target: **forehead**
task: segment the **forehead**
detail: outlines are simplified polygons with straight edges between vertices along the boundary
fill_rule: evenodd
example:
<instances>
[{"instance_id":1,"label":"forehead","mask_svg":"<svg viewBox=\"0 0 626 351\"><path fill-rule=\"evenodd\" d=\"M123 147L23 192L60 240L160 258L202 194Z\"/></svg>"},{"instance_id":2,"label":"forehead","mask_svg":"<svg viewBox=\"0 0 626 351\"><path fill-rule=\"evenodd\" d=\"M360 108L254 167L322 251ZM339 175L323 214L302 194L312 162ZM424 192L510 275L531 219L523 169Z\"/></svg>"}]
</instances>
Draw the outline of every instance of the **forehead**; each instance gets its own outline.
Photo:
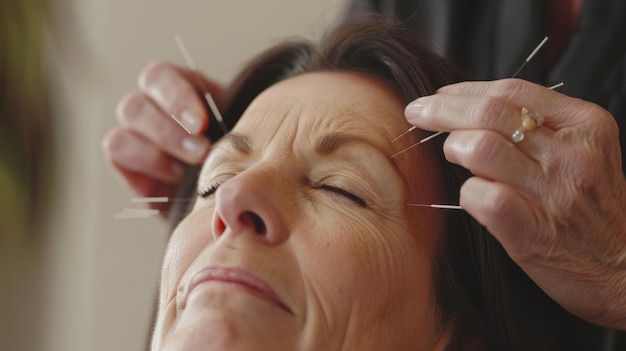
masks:
<instances>
[{"instance_id":1,"label":"forehead","mask_svg":"<svg viewBox=\"0 0 626 351\"><path fill-rule=\"evenodd\" d=\"M316 159L316 147L328 134L348 134L351 138L356 137L376 149L364 155L363 148L342 150L356 160L379 173L394 172L385 176L390 187L393 179L399 180L409 201L423 203L437 203L439 171L434 167L436 156L428 146L412 149L391 160L390 156L414 143L416 139L410 135L394 143L390 141L411 127L403 116L405 105L387 85L364 74L340 72L316 72L305 74L279 82L267 89L254 100L243 114L232 133L244 137L245 147L238 147L232 138L225 138L213 147L203 170L203 174L216 169L216 165L227 160L246 165L249 161L274 156L288 156L287 162ZM380 167L387 164L382 158L386 158L394 167ZM230 153L233 148L240 152Z\"/></svg>"},{"instance_id":2,"label":"forehead","mask_svg":"<svg viewBox=\"0 0 626 351\"><path fill-rule=\"evenodd\" d=\"M386 85L364 74L341 72L316 72L301 75L280 82L269 88L256 98L243 115L235 129L238 132L259 137L267 133L268 140L277 138L290 139L294 138L304 140L330 132L343 132L366 136L374 141L379 141L381 148L391 151L392 147L387 141L410 126L403 118L404 105Z\"/></svg>"}]
</instances>

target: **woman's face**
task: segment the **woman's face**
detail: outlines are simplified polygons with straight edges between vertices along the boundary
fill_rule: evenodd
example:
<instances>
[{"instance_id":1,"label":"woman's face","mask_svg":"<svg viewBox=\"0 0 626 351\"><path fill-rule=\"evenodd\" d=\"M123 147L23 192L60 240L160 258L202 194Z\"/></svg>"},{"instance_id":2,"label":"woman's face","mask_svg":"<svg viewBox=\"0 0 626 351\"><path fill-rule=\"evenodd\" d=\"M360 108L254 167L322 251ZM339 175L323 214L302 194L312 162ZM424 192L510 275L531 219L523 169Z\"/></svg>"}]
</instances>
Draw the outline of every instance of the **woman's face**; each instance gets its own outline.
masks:
<instances>
[{"instance_id":1,"label":"woman's face","mask_svg":"<svg viewBox=\"0 0 626 351\"><path fill-rule=\"evenodd\" d=\"M408 128L403 116L403 104L386 86L369 77L355 73L319 72L298 76L272 86L254 100L231 133L214 146L202 170L198 184L199 196L192 211L175 230L169 243L163 266L158 317L153 347L171 350L367 350L440 349L445 341L436 325L436 311L431 280L431 263L437 239L441 232L441 216L435 210L407 208L407 202L428 203L437 199L437 172L432 151L423 147L390 160L390 155L411 143L411 136L394 144L389 141Z\"/></svg>"}]
</instances>

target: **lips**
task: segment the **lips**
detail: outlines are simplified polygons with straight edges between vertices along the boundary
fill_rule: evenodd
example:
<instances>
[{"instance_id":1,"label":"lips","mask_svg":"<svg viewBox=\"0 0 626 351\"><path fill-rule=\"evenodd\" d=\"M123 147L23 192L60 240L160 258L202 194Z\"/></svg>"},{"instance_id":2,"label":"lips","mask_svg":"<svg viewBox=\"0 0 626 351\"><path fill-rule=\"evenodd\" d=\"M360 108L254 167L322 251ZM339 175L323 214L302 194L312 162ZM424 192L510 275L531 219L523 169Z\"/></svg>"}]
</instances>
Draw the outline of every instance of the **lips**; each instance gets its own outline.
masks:
<instances>
[{"instance_id":1,"label":"lips","mask_svg":"<svg viewBox=\"0 0 626 351\"><path fill-rule=\"evenodd\" d=\"M237 268L207 267L194 274L189 283L185 300L186 300L196 286L209 282L221 282L241 285L245 290L251 294L275 304L292 315L293 313L281 300L269 284L255 275L245 270Z\"/></svg>"}]
</instances>

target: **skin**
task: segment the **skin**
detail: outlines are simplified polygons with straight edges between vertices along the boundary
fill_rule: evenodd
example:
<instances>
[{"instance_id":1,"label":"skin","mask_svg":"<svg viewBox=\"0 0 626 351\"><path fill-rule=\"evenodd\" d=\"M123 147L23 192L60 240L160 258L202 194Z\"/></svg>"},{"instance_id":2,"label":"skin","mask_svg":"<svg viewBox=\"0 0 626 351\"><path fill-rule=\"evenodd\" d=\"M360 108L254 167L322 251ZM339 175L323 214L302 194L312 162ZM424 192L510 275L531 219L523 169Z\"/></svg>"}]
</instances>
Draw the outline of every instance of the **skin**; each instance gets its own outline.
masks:
<instances>
[{"instance_id":1,"label":"skin","mask_svg":"<svg viewBox=\"0 0 626 351\"><path fill-rule=\"evenodd\" d=\"M598 325L626 330L626 209L626 181L622 169L617 125L613 117L599 106L566 96L541 86L517 79L508 79L492 82L467 82L444 87L434 95L416 100L407 106L406 115L409 122L423 129L452 131L444 145L444 152L448 160L469 169L475 175L461 187L460 202L464 209L487 228L501 243L513 260L550 296L570 312ZM519 127L521 106L546 116L543 126L527 133L525 140L517 144L511 143L511 134Z\"/></svg>"},{"instance_id":2,"label":"skin","mask_svg":"<svg viewBox=\"0 0 626 351\"><path fill-rule=\"evenodd\" d=\"M530 277L556 301L572 313L590 322L626 331L626 192L626 182L622 171L617 127L613 118L606 110L592 103L572 98L533 84L514 79L486 82L461 83L442 88L434 95L411 104L405 112L410 123L427 130L451 132L444 151L448 160L470 169L477 176L468 180L461 189L461 205L499 240L510 255ZM180 179L183 163L202 163L200 156L176 156L184 153L183 140L188 137L168 115L185 110L196 111L202 125L206 125L206 116L199 96L192 86L187 72L175 66L157 62L147 66L140 75L140 89L124 98L118 106L118 123L103 140L104 152L114 171L139 196L171 196ZM544 126L529 133L522 143L513 145L510 141L511 133L519 127L520 107L526 107L547 117ZM129 108L136 104L151 107L139 109ZM161 128L153 128L152 123L157 123Z\"/></svg>"},{"instance_id":3,"label":"skin","mask_svg":"<svg viewBox=\"0 0 626 351\"><path fill-rule=\"evenodd\" d=\"M153 349L181 350L444 350L450 331L437 329L431 279L431 260L441 228L440 212L415 211L405 205L409 199L429 201L438 198L433 152L414 151L406 157L392 162L388 157L411 141L392 145L389 141L410 126L402 119L403 105L386 86L371 78L355 73L318 72L298 76L276 84L261 94L246 111L230 135L214 146L203 168L198 185L200 194L217 183L222 183L212 195L198 198L193 210L181 223L172 235L163 264L158 320L153 341ZM261 278L272 287L285 307L254 295L235 284L212 282L199 285L189 294L188 285L194 275L205 267L240 267ZM317 152L316 143L330 133L351 134L365 142L344 143L333 151ZM231 141L235 134L249 139L249 150L236 149ZM349 196L325 187L329 185L347 190L365 200L365 207ZM254 217L263 222L262 228L254 226Z\"/></svg>"}]
</instances>

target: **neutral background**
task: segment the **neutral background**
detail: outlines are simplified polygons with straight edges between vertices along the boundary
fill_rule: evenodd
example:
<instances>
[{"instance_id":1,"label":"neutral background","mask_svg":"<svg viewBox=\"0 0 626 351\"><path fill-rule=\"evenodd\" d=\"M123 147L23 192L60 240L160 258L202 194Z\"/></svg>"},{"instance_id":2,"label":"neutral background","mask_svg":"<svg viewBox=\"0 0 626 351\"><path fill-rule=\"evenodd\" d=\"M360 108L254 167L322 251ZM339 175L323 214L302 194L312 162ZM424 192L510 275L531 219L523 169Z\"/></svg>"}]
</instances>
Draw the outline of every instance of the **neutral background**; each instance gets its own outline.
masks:
<instances>
[{"instance_id":1,"label":"neutral background","mask_svg":"<svg viewBox=\"0 0 626 351\"><path fill-rule=\"evenodd\" d=\"M0 312L0 328L4 329L5 340L0 343L2 349L35 349L55 351L90 350L142 350L145 346L158 278L161 257L166 243L167 229L159 220L114 220L114 213L131 206L130 194L111 174L102 156L101 138L115 123L114 108L120 97L135 87L137 74L146 63L155 58L184 64L173 39L176 34L181 35L200 70L226 84L249 58L270 45L290 36L318 37L328 26L337 22L344 9L344 0L234 0L230 1L152 0L61 0L52 3L57 28L52 30L50 50L54 106L56 149L56 187L45 232L41 233L41 251L34 250L37 258L17 252L7 263L7 258L0 258L0 264L12 265L16 283L9 287L11 311Z\"/></svg>"}]
</instances>

